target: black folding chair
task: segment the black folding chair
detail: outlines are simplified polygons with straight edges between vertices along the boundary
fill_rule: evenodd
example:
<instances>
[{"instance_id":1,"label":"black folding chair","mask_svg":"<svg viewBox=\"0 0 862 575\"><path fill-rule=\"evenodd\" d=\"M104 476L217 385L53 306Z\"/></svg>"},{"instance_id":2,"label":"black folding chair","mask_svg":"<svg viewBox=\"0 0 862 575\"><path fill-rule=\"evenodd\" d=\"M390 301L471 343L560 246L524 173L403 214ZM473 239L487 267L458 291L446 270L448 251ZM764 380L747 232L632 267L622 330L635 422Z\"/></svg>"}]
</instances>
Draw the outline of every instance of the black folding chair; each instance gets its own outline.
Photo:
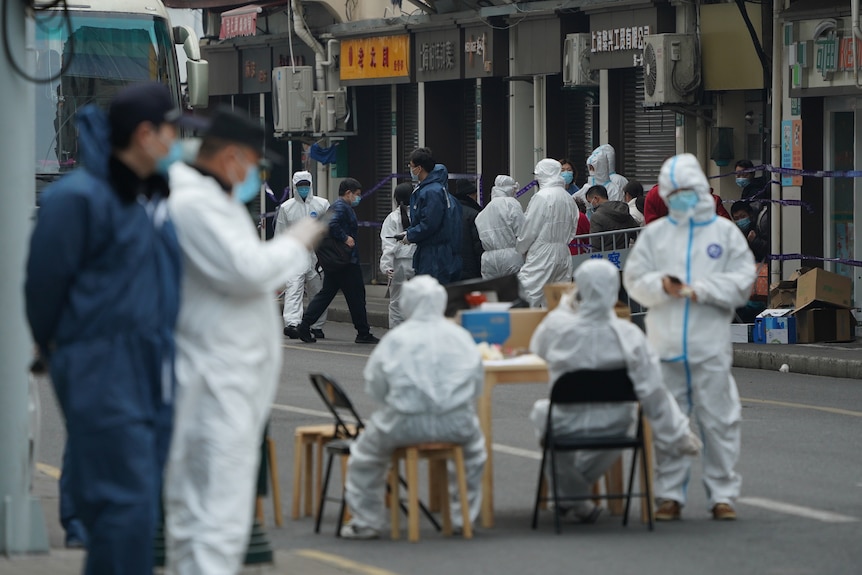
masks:
<instances>
[{"instance_id":1,"label":"black folding chair","mask_svg":"<svg viewBox=\"0 0 862 575\"><path fill-rule=\"evenodd\" d=\"M641 498L648 511L648 530L653 530L651 482L647 480L645 493L633 493L635 471L639 452L642 460L642 472L646 479L649 474L645 452L647 448L644 438L642 410L638 407L637 430L634 436L625 435L612 437L586 436L562 440L555 438L552 422L553 408L563 405L599 403L632 402L639 401L625 369L608 370L580 370L566 373L559 377L552 387L546 423L546 430L542 441L543 451L531 528L536 529L540 504L545 501L554 501L555 532L561 533L560 512L560 503L564 501L590 500L595 498L606 499L626 499L623 526L627 525L632 496ZM590 495L562 498L558 493L556 452L561 451L629 449L633 449L629 481L626 493L608 493L604 495ZM542 485L546 461L550 455L552 497L542 497Z\"/></svg>"},{"instance_id":2,"label":"black folding chair","mask_svg":"<svg viewBox=\"0 0 862 575\"><path fill-rule=\"evenodd\" d=\"M309 376L313 386L335 419L335 439L330 441L324 446L327 456L327 461L315 525L315 534L319 532L326 501L336 501L340 503L339 519L336 528L336 537L340 537L340 529L344 519L346 507L346 502L343 489L340 498L328 498L328 488L333 461L337 457L349 456L351 445L365 427L361 418L343 388L331 377L321 373L313 373ZM441 531L441 526L424 504L420 501L420 509L437 531ZM408 513L407 505L402 501L398 501L399 505L404 513ZM399 475L399 481L402 486L407 487L406 480ZM389 493L389 485L387 481L386 488Z\"/></svg>"}]
</instances>

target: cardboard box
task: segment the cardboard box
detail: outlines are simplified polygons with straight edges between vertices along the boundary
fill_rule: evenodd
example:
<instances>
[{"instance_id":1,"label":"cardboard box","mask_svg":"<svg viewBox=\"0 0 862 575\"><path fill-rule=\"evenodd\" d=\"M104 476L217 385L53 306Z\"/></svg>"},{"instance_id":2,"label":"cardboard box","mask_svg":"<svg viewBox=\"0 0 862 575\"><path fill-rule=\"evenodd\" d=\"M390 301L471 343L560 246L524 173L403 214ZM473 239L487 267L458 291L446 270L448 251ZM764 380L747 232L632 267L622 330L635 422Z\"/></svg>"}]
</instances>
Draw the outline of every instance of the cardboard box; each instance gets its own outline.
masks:
<instances>
[{"instance_id":1,"label":"cardboard box","mask_svg":"<svg viewBox=\"0 0 862 575\"><path fill-rule=\"evenodd\" d=\"M786 280L776 283L771 287L768 302L768 308L796 308L796 303L797 281Z\"/></svg>"},{"instance_id":2,"label":"cardboard box","mask_svg":"<svg viewBox=\"0 0 862 575\"><path fill-rule=\"evenodd\" d=\"M543 289L546 301L547 309L550 311L557 307L563 294L570 292L574 289L575 285L573 282L564 282L562 283L554 283L546 284Z\"/></svg>"},{"instance_id":3,"label":"cardboard box","mask_svg":"<svg viewBox=\"0 0 862 575\"><path fill-rule=\"evenodd\" d=\"M731 343L748 343L753 341L754 324L731 324Z\"/></svg>"},{"instance_id":4,"label":"cardboard box","mask_svg":"<svg viewBox=\"0 0 862 575\"><path fill-rule=\"evenodd\" d=\"M796 311L797 325L797 342L802 343L825 342L846 342L855 340L855 318L850 310L830 308L808 308Z\"/></svg>"},{"instance_id":5,"label":"cardboard box","mask_svg":"<svg viewBox=\"0 0 862 575\"><path fill-rule=\"evenodd\" d=\"M801 309L816 303L815 307L834 307L847 309L851 307L852 285L851 279L845 276L829 272L819 268L815 268L800 276L797 281L795 308Z\"/></svg>"},{"instance_id":6,"label":"cardboard box","mask_svg":"<svg viewBox=\"0 0 862 575\"><path fill-rule=\"evenodd\" d=\"M754 343L780 344L796 343L796 318L792 315L795 310L789 309L767 309L760 313L755 320L755 325L753 335L753 339Z\"/></svg>"},{"instance_id":7,"label":"cardboard box","mask_svg":"<svg viewBox=\"0 0 862 575\"><path fill-rule=\"evenodd\" d=\"M507 349L514 349L529 348L530 340L536 328L547 314L547 310L532 308L517 308L504 311L494 311L466 310L458 312L457 319L460 324L471 333L477 343L485 341L490 344L498 344Z\"/></svg>"}]
</instances>

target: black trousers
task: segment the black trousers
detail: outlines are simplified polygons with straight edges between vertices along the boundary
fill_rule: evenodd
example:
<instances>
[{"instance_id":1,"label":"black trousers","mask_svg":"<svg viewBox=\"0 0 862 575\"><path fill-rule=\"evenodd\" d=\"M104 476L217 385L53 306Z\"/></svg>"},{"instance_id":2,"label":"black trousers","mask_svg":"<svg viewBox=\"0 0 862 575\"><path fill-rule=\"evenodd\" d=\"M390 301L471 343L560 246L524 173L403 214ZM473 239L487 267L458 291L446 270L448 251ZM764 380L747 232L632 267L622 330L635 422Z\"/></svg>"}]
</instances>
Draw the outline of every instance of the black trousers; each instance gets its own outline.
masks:
<instances>
[{"instance_id":1,"label":"black trousers","mask_svg":"<svg viewBox=\"0 0 862 575\"><path fill-rule=\"evenodd\" d=\"M307 327L315 323L331 303L339 290L343 293L347 303L353 323L358 335L365 335L370 333L366 309L366 294L360 265L351 263L338 270L325 270L322 289L316 294L309 304L303 316L302 321L303 326Z\"/></svg>"}]
</instances>

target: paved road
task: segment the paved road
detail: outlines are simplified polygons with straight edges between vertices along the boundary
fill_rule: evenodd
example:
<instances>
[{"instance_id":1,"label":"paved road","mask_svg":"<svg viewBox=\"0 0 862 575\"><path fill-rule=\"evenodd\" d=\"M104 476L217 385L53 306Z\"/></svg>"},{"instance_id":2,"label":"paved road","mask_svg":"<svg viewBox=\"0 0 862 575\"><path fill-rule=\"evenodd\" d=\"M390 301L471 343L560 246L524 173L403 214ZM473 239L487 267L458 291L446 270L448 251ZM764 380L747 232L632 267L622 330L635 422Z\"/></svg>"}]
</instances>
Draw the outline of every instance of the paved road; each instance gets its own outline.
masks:
<instances>
[{"instance_id":1,"label":"paved road","mask_svg":"<svg viewBox=\"0 0 862 575\"><path fill-rule=\"evenodd\" d=\"M595 526L568 525L561 536L554 535L550 515L543 515L537 532L528 528L538 465L535 440L527 416L533 401L547 393L542 385L503 386L495 391L495 443L501 446L495 456L497 525L493 530L479 530L474 541L445 540L424 525L420 544L388 541L349 542L333 538L336 505L330 505L321 535L314 535L312 519L289 520L293 429L298 425L324 422L323 406L308 382L307 372L321 370L342 381L364 415L373 411L374 403L364 395L361 373L370 347L353 344L352 326L332 323L326 327L327 339L311 345L285 340L285 364L271 428L277 443L286 524L277 530L268 518L268 533L282 560L283 572L294 572L311 552L325 559L299 569L306 573L323 573L341 560L342 573L407 574L471 573L484 574L581 571L585 572L662 574L689 573L709 574L744 573L781 575L859 573L862 556L862 463L857 451L862 432L862 384L857 380L782 374L775 371L734 369L744 406L743 451L739 468L744 477L744 497L737 507L741 518L733 524L710 521L698 472L692 478L689 502L681 522L659 525L651 534L638 521L623 529L618 517L603 516ZM41 461L58 466L62 436L50 394L45 403Z\"/></svg>"}]
</instances>

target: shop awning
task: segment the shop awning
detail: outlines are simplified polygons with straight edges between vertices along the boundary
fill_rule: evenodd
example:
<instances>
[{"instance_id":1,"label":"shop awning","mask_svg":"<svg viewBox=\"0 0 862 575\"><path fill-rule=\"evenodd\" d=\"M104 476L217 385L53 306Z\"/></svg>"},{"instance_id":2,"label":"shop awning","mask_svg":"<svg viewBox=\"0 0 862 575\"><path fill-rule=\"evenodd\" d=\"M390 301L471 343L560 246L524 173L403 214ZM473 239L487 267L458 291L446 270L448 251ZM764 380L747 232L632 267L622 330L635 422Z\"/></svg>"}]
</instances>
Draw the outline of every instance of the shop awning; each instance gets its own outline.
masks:
<instances>
[{"instance_id":1,"label":"shop awning","mask_svg":"<svg viewBox=\"0 0 862 575\"><path fill-rule=\"evenodd\" d=\"M243 36L252 36L256 35L257 25L257 16L262 10L262 6L255 4L251 4L227 11L221 13L221 26L219 39L222 40Z\"/></svg>"}]
</instances>

